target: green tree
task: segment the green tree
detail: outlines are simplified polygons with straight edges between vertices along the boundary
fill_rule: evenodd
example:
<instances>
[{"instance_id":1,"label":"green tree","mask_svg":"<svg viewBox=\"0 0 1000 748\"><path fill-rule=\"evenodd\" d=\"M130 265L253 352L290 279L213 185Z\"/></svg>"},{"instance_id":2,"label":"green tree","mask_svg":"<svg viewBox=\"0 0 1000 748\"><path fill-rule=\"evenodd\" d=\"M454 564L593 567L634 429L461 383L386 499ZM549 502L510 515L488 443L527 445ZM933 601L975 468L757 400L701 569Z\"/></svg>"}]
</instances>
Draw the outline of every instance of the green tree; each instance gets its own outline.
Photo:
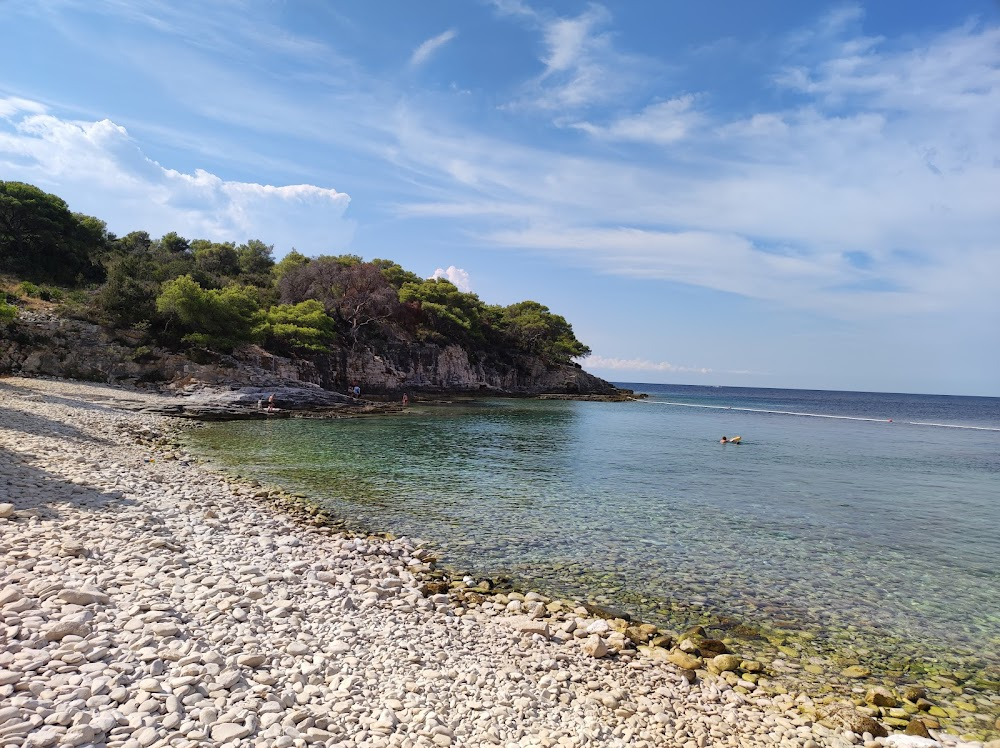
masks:
<instances>
[{"instance_id":1,"label":"green tree","mask_svg":"<svg viewBox=\"0 0 1000 748\"><path fill-rule=\"evenodd\" d=\"M106 222L98 218L81 213L73 212L73 216L80 228L82 240L88 248L88 252L91 262L97 265L102 265L112 247L112 235L108 232Z\"/></svg>"},{"instance_id":2,"label":"green tree","mask_svg":"<svg viewBox=\"0 0 1000 748\"><path fill-rule=\"evenodd\" d=\"M274 340L280 345L312 352L325 352L335 337L335 322L326 312L322 304L318 301L311 299L292 305L276 305L269 308L262 326L262 330L269 340Z\"/></svg>"},{"instance_id":3,"label":"green tree","mask_svg":"<svg viewBox=\"0 0 1000 748\"><path fill-rule=\"evenodd\" d=\"M117 325L130 325L152 319L156 311L156 301L159 285L152 278L154 273L153 262L148 254L135 253L118 256L109 261L106 281L97 294L96 301L97 305L107 316L110 321Z\"/></svg>"},{"instance_id":4,"label":"green tree","mask_svg":"<svg viewBox=\"0 0 1000 748\"><path fill-rule=\"evenodd\" d=\"M114 243L116 252L120 254L140 254L149 255L153 246L153 241L147 231L132 231L124 236L117 238Z\"/></svg>"},{"instance_id":5,"label":"green tree","mask_svg":"<svg viewBox=\"0 0 1000 748\"><path fill-rule=\"evenodd\" d=\"M271 285L271 272L275 264L273 257L273 245L268 245L258 239L252 239L236 248L237 257L240 273L240 280L244 283L248 283L259 286Z\"/></svg>"},{"instance_id":6,"label":"green tree","mask_svg":"<svg viewBox=\"0 0 1000 748\"><path fill-rule=\"evenodd\" d=\"M175 232L169 232L153 243L151 251L152 267L151 271L156 281L161 283L194 272L194 259L189 241Z\"/></svg>"},{"instance_id":7,"label":"green tree","mask_svg":"<svg viewBox=\"0 0 1000 748\"><path fill-rule=\"evenodd\" d=\"M232 242L224 243L218 243L205 240L193 240L191 246L194 262L193 276L203 287L221 288L234 279L240 274L240 260L235 246Z\"/></svg>"},{"instance_id":8,"label":"green tree","mask_svg":"<svg viewBox=\"0 0 1000 748\"><path fill-rule=\"evenodd\" d=\"M370 263L379 269L390 283L398 290L406 283L421 283L423 280L420 276L403 268L397 263L393 261L385 259L374 259Z\"/></svg>"},{"instance_id":9,"label":"green tree","mask_svg":"<svg viewBox=\"0 0 1000 748\"><path fill-rule=\"evenodd\" d=\"M571 358L589 355L591 350L576 338L571 326L564 317L551 313L548 307L534 301L523 301L502 309L500 321L509 340L520 349L534 353L554 362L568 362Z\"/></svg>"},{"instance_id":10,"label":"green tree","mask_svg":"<svg viewBox=\"0 0 1000 748\"><path fill-rule=\"evenodd\" d=\"M184 255L190 253L191 246L189 241L175 232L169 232L162 236L158 243L158 248L163 252L169 255Z\"/></svg>"},{"instance_id":11,"label":"green tree","mask_svg":"<svg viewBox=\"0 0 1000 748\"><path fill-rule=\"evenodd\" d=\"M484 336L483 324L486 307L476 294L460 291L452 282L442 279L427 279L418 283L412 282L405 283L399 291L400 302L414 306L419 310L424 320L424 325L420 332L423 337L434 337L434 333L448 337L454 336L480 342Z\"/></svg>"},{"instance_id":12,"label":"green tree","mask_svg":"<svg viewBox=\"0 0 1000 748\"><path fill-rule=\"evenodd\" d=\"M300 253L294 248L272 268L272 275L275 283L279 284L284 276L291 271L308 265L311 261L308 257Z\"/></svg>"},{"instance_id":13,"label":"green tree","mask_svg":"<svg viewBox=\"0 0 1000 748\"><path fill-rule=\"evenodd\" d=\"M262 334L261 325L263 320L260 310L257 290L251 287L232 285L222 289L204 289L190 276L186 275L165 283L156 303L157 310L169 319L177 322L184 333L183 340L192 344L227 352L238 346L259 340Z\"/></svg>"},{"instance_id":14,"label":"green tree","mask_svg":"<svg viewBox=\"0 0 1000 748\"><path fill-rule=\"evenodd\" d=\"M6 271L37 281L70 284L101 279L102 271L93 258L101 250L99 233L91 221L81 223L62 199L26 183L0 181L0 271Z\"/></svg>"}]
</instances>

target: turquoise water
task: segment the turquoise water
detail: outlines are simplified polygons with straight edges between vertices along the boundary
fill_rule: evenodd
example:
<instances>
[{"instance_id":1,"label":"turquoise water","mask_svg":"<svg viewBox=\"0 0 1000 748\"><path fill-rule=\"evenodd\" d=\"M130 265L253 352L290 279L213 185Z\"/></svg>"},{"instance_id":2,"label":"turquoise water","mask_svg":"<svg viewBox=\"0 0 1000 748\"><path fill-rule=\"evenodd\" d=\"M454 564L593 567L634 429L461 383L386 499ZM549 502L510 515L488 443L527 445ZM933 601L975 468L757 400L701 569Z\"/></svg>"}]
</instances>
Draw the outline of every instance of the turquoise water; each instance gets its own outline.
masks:
<instances>
[{"instance_id":1,"label":"turquoise water","mask_svg":"<svg viewBox=\"0 0 1000 748\"><path fill-rule=\"evenodd\" d=\"M527 586L622 607L647 619L676 626L705 621L767 631L806 632L809 645L802 654L867 662L894 673L926 660L1000 681L1000 400L995 399L631 385L652 395L645 401L621 403L498 400L434 407L417 405L401 416L346 420L288 420L212 425L193 433L194 446L235 471L320 497L334 513L364 526L422 538L442 551L442 561L465 573L511 576ZM722 434L744 436L740 446L718 444Z\"/></svg>"}]
</instances>

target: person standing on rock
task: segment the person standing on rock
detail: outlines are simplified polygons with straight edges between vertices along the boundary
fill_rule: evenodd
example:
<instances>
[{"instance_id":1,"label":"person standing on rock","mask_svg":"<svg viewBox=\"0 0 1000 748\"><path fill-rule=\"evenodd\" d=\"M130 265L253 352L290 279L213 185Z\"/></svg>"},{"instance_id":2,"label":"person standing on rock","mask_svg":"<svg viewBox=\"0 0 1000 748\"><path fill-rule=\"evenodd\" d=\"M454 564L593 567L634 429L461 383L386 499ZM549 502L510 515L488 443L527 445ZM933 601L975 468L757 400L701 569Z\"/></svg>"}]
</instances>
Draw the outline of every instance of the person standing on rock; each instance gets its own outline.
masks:
<instances>
[{"instance_id":1,"label":"person standing on rock","mask_svg":"<svg viewBox=\"0 0 1000 748\"><path fill-rule=\"evenodd\" d=\"M403 407L407 407L409 403L409 398L407 393L403 393L402 398L402 403Z\"/></svg>"},{"instance_id":2,"label":"person standing on rock","mask_svg":"<svg viewBox=\"0 0 1000 748\"><path fill-rule=\"evenodd\" d=\"M274 406L274 395L273 393L268 397L267 406L267 413L273 412Z\"/></svg>"},{"instance_id":3,"label":"person standing on rock","mask_svg":"<svg viewBox=\"0 0 1000 748\"><path fill-rule=\"evenodd\" d=\"M359 385L355 384L353 388L353 394L355 398L359 398L360 396L361 391Z\"/></svg>"}]
</instances>

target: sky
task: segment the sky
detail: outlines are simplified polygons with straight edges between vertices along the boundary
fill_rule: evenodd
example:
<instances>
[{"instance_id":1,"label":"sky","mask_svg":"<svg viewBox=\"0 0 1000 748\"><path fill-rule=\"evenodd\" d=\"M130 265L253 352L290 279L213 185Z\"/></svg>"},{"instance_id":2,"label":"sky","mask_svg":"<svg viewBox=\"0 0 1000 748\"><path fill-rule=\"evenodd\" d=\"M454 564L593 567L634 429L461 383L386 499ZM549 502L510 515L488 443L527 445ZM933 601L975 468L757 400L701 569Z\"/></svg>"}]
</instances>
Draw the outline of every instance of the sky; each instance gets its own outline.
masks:
<instances>
[{"instance_id":1,"label":"sky","mask_svg":"<svg viewBox=\"0 0 1000 748\"><path fill-rule=\"evenodd\" d=\"M0 0L0 179L30 182L65 199L72 210L100 217L119 236L133 230L239 242L253 237L274 245L276 260L293 248L311 256L346 253L390 259L425 277L445 277L493 305L534 299L567 318L592 353L583 368L611 381L987 395L1000 396L1000 4L997 0L852 2L623 0L600 3L529 0L458 0L331 3L324 0Z\"/></svg>"}]
</instances>

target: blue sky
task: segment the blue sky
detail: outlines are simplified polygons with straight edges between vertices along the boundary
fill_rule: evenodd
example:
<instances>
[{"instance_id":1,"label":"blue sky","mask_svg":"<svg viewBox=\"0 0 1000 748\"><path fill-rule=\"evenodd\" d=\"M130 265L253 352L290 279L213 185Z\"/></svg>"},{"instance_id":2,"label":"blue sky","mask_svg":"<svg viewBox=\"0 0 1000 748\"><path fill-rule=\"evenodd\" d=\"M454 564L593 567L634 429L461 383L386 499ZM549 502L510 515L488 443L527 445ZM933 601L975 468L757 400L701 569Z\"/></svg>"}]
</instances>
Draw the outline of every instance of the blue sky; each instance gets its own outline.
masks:
<instances>
[{"instance_id":1,"label":"blue sky","mask_svg":"<svg viewBox=\"0 0 1000 748\"><path fill-rule=\"evenodd\" d=\"M107 221L111 230L274 243L277 258L293 247L307 254L345 253L394 259L418 274L450 277L491 304L536 299L565 316L595 353L583 366L610 380L1000 395L1000 4L992 1L803 3L798 0L577 3L521 0L333 3L322 1L0 0L0 179L28 181Z\"/></svg>"}]
</instances>

